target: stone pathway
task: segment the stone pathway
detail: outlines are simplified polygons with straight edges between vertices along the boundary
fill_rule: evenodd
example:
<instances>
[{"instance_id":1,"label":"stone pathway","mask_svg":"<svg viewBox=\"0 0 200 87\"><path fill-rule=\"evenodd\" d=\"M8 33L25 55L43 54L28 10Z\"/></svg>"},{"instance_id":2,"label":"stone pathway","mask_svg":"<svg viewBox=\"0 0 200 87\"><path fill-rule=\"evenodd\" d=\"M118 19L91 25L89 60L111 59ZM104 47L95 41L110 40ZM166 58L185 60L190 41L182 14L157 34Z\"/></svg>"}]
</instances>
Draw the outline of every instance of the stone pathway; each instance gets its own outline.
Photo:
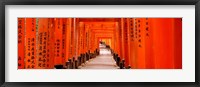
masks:
<instances>
[{"instance_id":1,"label":"stone pathway","mask_svg":"<svg viewBox=\"0 0 200 87\"><path fill-rule=\"evenodd\" d=\"M110 50L106 49L104 46L100 46L100 55L95 58L94 58L89 61L87 61L85 65L79 68L82 69L117 69L120 67L117 67L112 55L111 54Z\"/></svg>"}]
</instances>

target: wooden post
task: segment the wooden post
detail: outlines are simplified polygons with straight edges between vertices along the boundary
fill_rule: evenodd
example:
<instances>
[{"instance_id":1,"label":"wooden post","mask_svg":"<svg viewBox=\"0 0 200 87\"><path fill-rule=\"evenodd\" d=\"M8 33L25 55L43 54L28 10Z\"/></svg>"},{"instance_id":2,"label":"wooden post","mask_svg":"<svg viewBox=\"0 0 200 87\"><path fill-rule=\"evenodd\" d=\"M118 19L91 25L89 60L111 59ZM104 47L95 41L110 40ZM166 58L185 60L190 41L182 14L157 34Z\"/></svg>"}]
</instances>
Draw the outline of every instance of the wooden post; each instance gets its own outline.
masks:
<instances>
[{"instance_id":1,"label":"wooden post","mask_svg":"<svg viewBox=\"0 0 200 87\"><path fill-rule=\"evenodd\" d=\"M37 68L36 63L37 65L36 58L36 19L34 18L26 18L26 25L25 29L26 27L25 42L25 47L26 45L25 50L26 48L25 52L26 56L25 54L25 68L32 69Z\"/></svg>"},{"instance_id":2,"label":"wooden post","mask_svg":"<svg viewBox=\"0 0 200 87\"><path fill-rule=\"evenodd\" d=\"M25 67L24 61L25 57L25 18L18 18L18 69L24 69Z\"/></svg>"},{"instance_id":3,"label":"wooden post","mask_svg":"<svg viewBox=\"0 0 200 87\"><path fill-rule=\"evenodd\" d=\"M59 69L62 68L63 68L63 64L62 49L62 30L63 28L62 23L63 23L61 18L55 18L55 31L54 36L56 36L55 39L54 44L55 42L55 60L54 58L55 67Z\"/></svg>"}]
</instances>

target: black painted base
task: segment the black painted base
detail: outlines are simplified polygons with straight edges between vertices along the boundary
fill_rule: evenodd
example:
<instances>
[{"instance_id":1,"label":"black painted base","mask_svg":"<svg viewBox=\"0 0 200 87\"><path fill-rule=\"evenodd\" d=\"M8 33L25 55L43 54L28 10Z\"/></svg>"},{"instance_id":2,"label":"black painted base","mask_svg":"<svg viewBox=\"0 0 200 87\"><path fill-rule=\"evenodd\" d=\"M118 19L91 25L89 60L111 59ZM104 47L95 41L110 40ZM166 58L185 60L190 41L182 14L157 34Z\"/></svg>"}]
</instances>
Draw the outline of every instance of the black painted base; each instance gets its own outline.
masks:
<instances>
[{"instance_id":1,"label":"black painted base","mask_svg":"<svg viewBox=\"0 0 200 87\"><path fill-rule=\"evenodd\" d=\"M57 69L63 69L63 65L55 65L54 67Z\"/></svg>"}]
</instances>

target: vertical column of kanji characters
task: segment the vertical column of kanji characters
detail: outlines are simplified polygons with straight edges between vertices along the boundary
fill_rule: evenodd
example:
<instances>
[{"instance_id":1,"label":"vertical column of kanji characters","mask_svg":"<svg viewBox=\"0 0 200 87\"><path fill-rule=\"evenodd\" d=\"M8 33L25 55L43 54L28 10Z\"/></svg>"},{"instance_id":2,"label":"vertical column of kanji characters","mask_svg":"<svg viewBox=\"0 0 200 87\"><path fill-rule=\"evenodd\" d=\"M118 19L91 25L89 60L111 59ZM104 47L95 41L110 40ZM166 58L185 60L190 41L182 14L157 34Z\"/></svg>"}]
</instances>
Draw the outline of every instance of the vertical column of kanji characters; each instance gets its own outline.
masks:
<instances>
[{"instance_id":1,"label":"vertical column of kanji characters","mask_svg":"<svg viewBox=\"0 0 200 87\"><path fill-rule=\"evenodd\" d=\"M130 41L134 41L134 19L132 18L130 18L129 23L130 21L129 26L130 34L129 32L130 37Z\"/></svg>"},{"instance_id":2,"label":"vertical column of kanji characters","mask_svg":"<svg viewBox=\"0 0 200 87\"><path fill-rule=\"evenodd\" d=\"M25 68L37 68L36 65L36 19L34 18L26 18L26 29L25 33L26 31L25 38L25 45L26 47L25 50L26 48L25 53L26 53L25 58Z\"/></svg>"},{"instance_id":3,"label":"vertical column of kanji characters","mask_svg":"<svg viewBox=\"0 0 200 87\"><path fill-rule=\"evenodd\" d=\"M66 28L67 21L66 23L67 19L63 18L62 19L62 59L63 65L65 65L66 53L65 55L66 51L66 48L67 50L66 45L66 32L67 28L66 30L67 26Z\"/></svg>"},{"instance_id":4,"label":"vertical column of kanji characters","mask_svg":"<svg viewBox=\"0 0 200 87\"><path fill-rule=\"evenodd\" d=\"M43 55L42 51L42 47L43 49L42 45L43 43L42 42L43 38L42 40L43 34L42 21L42 19L38 19L38 24L37 37L37 53L38 61L38 65L37 63L38 68L42 68L42 63L43 59L42 61L43 58L42 53Z\"/></svg>"},{"instance_id":5,"label":"vertical column of kanji characters","mask_svg":"<svg viewBox=\"0 0 200 87\"><path fill-rule=\"evenodd\" d=\"M62 68L63 66L62 50L62 26L63 28L62 23L62 19L60 18L55 18L55 34L54 32L55 37L54 46L55 52L54 56L55 54L54 58L55 56L54 62L56 67L57 65L57 68Z\"/></svg>"},{"instance_id":6,"label":"vertical column of kanji characters","mask_svg":"<svg viewBox=\"0 0 200 87\"><path fill-rule=\"evenodd\" d=\"M133 68L138 68L138 61L137 63L138 59L138 26L139 22L137 21L140 19L136 18L134 20L134 32L133 30L134 34L134 45L133 43L134 49L134 55L135 53L133 61L134 65Z\"/></svg>"},{"instance_id":7,"label":"vertical column of kanji characters","mask_svg":"<svg viewBox=\"0 0 200 87\"><path fill-rule=\"evenodd\" d=\"M48 61L49 63L49 59L47 62L48 57L47 59L48 55L47 57L47 46L49 45L47 45L48 31L48 19L46 18L44 18L43 27L44 32L42 33L44 33L43 38L43 62L42 67L44 68L48 67L47 64Z\"/></svg>"},{"instance_id":8,"label":"vertical column of kanji characters","mask_svg":"<svg viewBox=\"0 0 200 87\"><path fill-rule=\"evenodd\" d=\"M135 67L135 62L134 64L135 60L134 62L135 57L135 53L134 40L134 24L135 26L134 22L134 18L130 18L129 23L129 41L130 45L129 49L130 53L129 56L130 54L130 61L131 65L130 63L132 69L133 68Z\"/></svg>"},{"instance_id":9,"label":"vertical column of kanji characters","mask_svg":"<svg viewBox=\"0 0 200 87\"><path fill-rule=\"evenodd\" d=\"M138 43L138 61L137 59L138 64L137 65L139 66L137 67L141 69L146 68L146 64L145 53L145 33L146 35L145 29L146 27L145 18L138 18L138 27L137 25L138 33L137 31L138 37L138 41L137 39Z\"/></svg>"},{"instance_id":10,"label":"vertical column of kanji characters","mask_svg":"<svg viewBox=\"0 0 200 87\"><path fill-rule=\"evenodd\" d=\"M47 63L47 67L46 68L50 69L54 68L54 42L53 44L54 40L54 21L53 23L54 19L55 18L48 18L48 23L47 30L48 28L47 37L47 56L46 54L47 58L47 62L45 63Z\"/></svg>"},{"instance_id":11,"label":"vertical column of kanji characters","mask_svg":"<svg viewBox=\"0 0 200 87\"><path fill-rule=\"evenodd\" d=\"M38 49L38 68L40 68L45 69L43 68L49 67L49 65L47 66L47 62L49 62L49 60L47 61L48 58L47 57L48 52L47 51L48 48L47 47L48 39L47 41L48 37L48 34L47 36L48 32L48 19L46 18L39 18L38 21L38 36L39 34L38 39L38 45L37 43Z\"/></svg>"},{"instance_id":12,"label":"vertical column of kanji characters","mask_svg":"<svg viewBox=\"0 0 200 87\"><path fill-rule=\"evenodd\" d=\"M24 65L25 51L25 18L18 18L18 69L24 69Z\"/></svg>"}]
</instances>

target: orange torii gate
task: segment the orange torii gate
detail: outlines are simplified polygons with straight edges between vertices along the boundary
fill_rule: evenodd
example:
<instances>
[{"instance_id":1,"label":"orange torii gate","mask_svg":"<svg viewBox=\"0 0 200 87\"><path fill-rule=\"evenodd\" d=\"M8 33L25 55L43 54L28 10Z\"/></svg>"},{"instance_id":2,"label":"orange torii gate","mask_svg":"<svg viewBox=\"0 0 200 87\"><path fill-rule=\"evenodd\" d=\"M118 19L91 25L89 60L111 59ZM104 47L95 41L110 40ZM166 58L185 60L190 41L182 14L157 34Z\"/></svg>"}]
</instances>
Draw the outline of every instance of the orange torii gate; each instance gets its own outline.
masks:
<instances>
[{"instance_id":1,"label":"orange torii gate","mask_svg":"<svg viewBox=\"0 0 200 87\"><path fill-rule=\"evenodd\" d=\"M79 62L84 63L88 57L89 53L96 53L99 48L99 40L104 39L107 44L111 45L113 55L117 55L120 59L120 63L124 63L122 68L126 67L130 67L136 69L166 69L170 68L181 69L182 67L182 18L115 18L108 19L104 18L92 18L90 19L82 18L24 18L18 18L18 49L18 58L18 69L29 68L52 69L55 65L57 69L58 68L68 68L69 64L71 69L77 67L76 63Z\"/></svg>"},{"instance_id":2,"label":"orange torii gate","mask_svg":"<svg viewBox=\"0 0 200 87\"><path fill-rule=\"evenodd\" d=\"M95 38L97 38L96 40L98 40L96 41L98 45L99 44L100 39L105 39L107 40L110 39L110 41L109 41L110 44L107 43L108 41L105 41L106 45L110 45L112 49L112 47L114 46L114 39L112 34L97 34L95 35ZM103 41L103 40L102 40ZM99 46L99 45L98 46ZM98 47L99 48L99 47Z\"/></svg>"}]
</instances>

